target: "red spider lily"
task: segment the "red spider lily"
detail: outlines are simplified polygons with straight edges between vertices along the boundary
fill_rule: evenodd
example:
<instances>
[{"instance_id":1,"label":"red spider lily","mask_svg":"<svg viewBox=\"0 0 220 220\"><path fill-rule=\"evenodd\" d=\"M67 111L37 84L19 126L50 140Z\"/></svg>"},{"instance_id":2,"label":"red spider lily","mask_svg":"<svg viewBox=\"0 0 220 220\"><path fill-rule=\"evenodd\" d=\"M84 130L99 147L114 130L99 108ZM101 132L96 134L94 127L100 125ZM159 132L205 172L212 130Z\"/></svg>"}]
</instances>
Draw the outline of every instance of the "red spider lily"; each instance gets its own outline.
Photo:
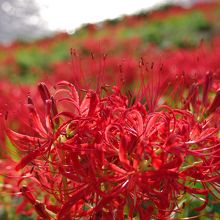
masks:
<instances>
[{"instance_id":1,"label":"red spider lily","mask_svg":"<svg viewBox=\"0 0 220 220\"><path fill-rule=\"evenodd\" d=\"M35 200L31 194L23 193L26 198L34 207L40 217L52 218L50 212L57 219L79 219L83 217L94 219L117 219L132 218L137 215L142 219L149 219L153 217L159 219L169 219L172 213L181 211L180 204L190 195L202 203L196 210L202 210L208 203L208 195L214 190L219 193L219 149L220 143L217 133L220 128L213 127L209 121L204 120L198 121L188 110L174 109L165 105L156 107L150 112L146 111L146 106L138 101L131 105L127 97L123 95L118 87L113 87L111 92L105 89L105 95L100 89L100 93L90 90L83 96L83 91L79 94L72 83L62 81L56 85L57 90L53 100L45 84L40 84L39 89L46 108L43 124L30 98L28 106L30 111L32 126L35 131L36 135L32 137L16 133L7 128L8 136L19 149L25 151L27 155L17 164L16 169L28 168L34 164L35 169L31 176L38 180L46 194L54 199L53 205L49 202L35 204Z\"/></svg>"},{"instance_id":2,"label":"red spider lily","mask_svg":"<svg viewBox=\"0 0 220 220\"><path fill-rule=\"evenodd\" d=\"M41 83L39 86L39 90L43 101L45 105L45 111L44 120L45 124L43 125L39 115L33 103L32 99L28 96L28 102L27 106L29 111L30 117L29 116L30 121L30 125L36 134L36 136L34 137L17 133L9 129L6 129L7 135L16 146L18 146L20 151L31 152L21 160L16 166L16 170L19 170L26 166L28 163L32 161L39 156L50 151L51 146L54 140L53 130L55 122L52 121L53 116L58 113L57 112L54 100L51 96L45 85Z\"/></svg>"},{"instance_id":3,"label":"red spider lily","mask_svg":"<svg viewBox=\"0 0 220 220\"><path fill-rule=\"evenodd\" d=\"M201 206L197 207L196 211L202 210L209 202L210 194L219 202L219 88L219 74L219 43L216 41L213 49L203 47L198 50L167 52L162 55L166 57L163 67L147 63L141 60L138 70L138 63L134 59L140 48L146 60L158 60L158 52L156 48L142 48L140 39L117 43L114 39L102 39L101 42L118 52L122 48L126 47L125 52L120 52L120 56L108 58L91 54L84 64L76 53L72 53L73 71L68 74L66 70L66 62L61 62L54 65L53 75L45 77L49 82L56 82L61 79L71 80L79 88L83 85L87 90L76 89L71 83L63 81L57 84L57 90L53 97L43 82L38 86L44 109L38 107L38 97L28 98L29 124L28 128L21 123L27 116L22 105L21 114L16 114L13 119L9 113L8 123L16 132L7 127L6 131L10 139L17 148L22 158L16 166L16 170L4 177L2 187L11 193L17 195L23 194L24 200L17 209L17 213L31 214L34 210L40 219L78 219L82 218L93 219L131 219L136 216L142 219L169 219L182 210L182 206L190 202L189 197L200 202ZM4 89L10 90L6 95L1 96L0 105L1 110L6 111L4 104L8 103L7 110L16 109L17 101L25 96L24 92L19 92L12 86L1 82L1 94L5 94ZM100 45L91 40L82 42L82 48L87 54L91 49L100 54ZM13 65L15 51L10 51L10 57L3 62L1 66L10 66L15 73L19 70L17 64ZM111 92L107 87L100 87L104 82L113 83L112 79L118 82L118 87L113 87ZM51 52L48 40L39 43L47 54ZM135 92L127 92L127 98L120 90L133 90L142 79L141 88ZM139 17L133 19L125 18L124 23L139 25ZM151 14L151 19L157 19L169 15L171 10L167 13ZM42 68L35 68L34 72L42 75ZM5 148L5 136L1 134L1 143ZM4 165L14 166L14 162L4 161ZM204 79L203 75L207 70L211 70ZM99 88L95 91L91 90L95 84ZM117 27L112 29L117 37ZM6 171L1 167L1 176ZM98 79L94 84L94 78L98 74ZM67 36L60 36L60 38L67 40Z\"/></svg>"},{"instance_id":4,"label":"red spider lily","mask_svg":"<svg viewBox=\"0 0 220 220\"><path fill-rule=\"evenodd\" d=\"M36 200L33 196L30 191L27 187L23 186L21 189L21 192L25 199L32 204L39 217L39 219L41 219L50 220L51 218L45 208L44 204Z\"/></svg>"},{"instance_id":5,"label":"red spider lily","mask_svg":"<svg viewBox=\"0 0 220 220\"><path fill-rule=\"evenodd\" d=\"M219 127L219 118L220 96L220 89L218 88L216 92L215 97L211 99L209 94L211 94L214 89L214 77L212 72L208 72L205 76L203 80L200 80L200 83L196 83L192 84L188 92L188 94L185 99L182 93L182 99L184 100L184 104L183 108L189 110L194 113L194 114L198 119L199 120L207 120L210 125L212 123L213 126ZM199 92L199 90L202 90L202 96ZM215 84L218 86L220 85Z\"/></svg>"}]
</instances>

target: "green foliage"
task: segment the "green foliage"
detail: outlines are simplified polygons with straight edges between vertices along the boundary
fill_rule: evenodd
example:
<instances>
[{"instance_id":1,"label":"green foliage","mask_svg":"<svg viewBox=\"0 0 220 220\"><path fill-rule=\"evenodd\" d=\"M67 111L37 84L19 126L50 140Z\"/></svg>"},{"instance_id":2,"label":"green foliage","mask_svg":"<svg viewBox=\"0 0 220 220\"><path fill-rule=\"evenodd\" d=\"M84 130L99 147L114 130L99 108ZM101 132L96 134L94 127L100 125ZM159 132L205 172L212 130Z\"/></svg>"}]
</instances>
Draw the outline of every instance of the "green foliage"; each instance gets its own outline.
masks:
<instances>
[{"instance_id":1,"label":"green foliage","mask_svg":"<svg viewBox=\"0 0 220 220\"><path fill-rule=\"evenodd\" d=\"M164 48L176 46L177 47L193 47L197 46L201 39L208 39L211 35L211 25L208 21L203 15L203 14L198 11L195 11L188 14L179 15L171 16L166 19L162 20L150 21L145 21L141 26L130 28L124 27L119 33L121 38L128 38L139 37L146 43L152 43Z\"/></svg>"}]
</instances>

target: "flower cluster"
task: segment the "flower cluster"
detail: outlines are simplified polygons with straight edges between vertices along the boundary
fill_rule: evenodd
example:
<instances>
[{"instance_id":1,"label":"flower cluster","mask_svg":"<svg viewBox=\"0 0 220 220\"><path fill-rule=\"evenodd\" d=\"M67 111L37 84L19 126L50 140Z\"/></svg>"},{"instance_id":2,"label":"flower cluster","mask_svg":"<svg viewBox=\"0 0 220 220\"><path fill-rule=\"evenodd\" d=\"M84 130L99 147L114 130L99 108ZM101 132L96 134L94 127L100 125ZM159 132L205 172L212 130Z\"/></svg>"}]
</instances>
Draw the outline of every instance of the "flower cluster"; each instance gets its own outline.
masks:
<instances>
[{"instance_id":1,"label":"flower cluster","mask_svg":"<svg viewBox=\"0 0 220 220\"><path fill-rule=\"evenodd\" d=\"M56 86L52 96L45 83L40 83L38 87L45 108L44 112L38 110L30 96L27 105L30 115L29 119L33 135L21 134L6 127L7 134L13 144L25 155L16 166L17 171L23 169L24 174L19 181L21 192L27 202L31 204L31 210L35 210L40 219L93 219L131 219L136 216L142 219L170 219L193 199L198 201L197 211L204 209L209 201L210 195L218 201L220 182L219 173L220 141L218 135L219 127L214 124L212 115L219 108L219 90L212 104L206 104L206 117L198 118L185 108L174 108L167 105L156 105L151 111L143 100L133 100L131 96L124 95L118 87L102 87L96 91L76 89L74 85L66 81L61 81ZM35 184L44 193L39 197L34 189ZM190 106L193 102L188 96Z\"/></svg>"}]
</instances>

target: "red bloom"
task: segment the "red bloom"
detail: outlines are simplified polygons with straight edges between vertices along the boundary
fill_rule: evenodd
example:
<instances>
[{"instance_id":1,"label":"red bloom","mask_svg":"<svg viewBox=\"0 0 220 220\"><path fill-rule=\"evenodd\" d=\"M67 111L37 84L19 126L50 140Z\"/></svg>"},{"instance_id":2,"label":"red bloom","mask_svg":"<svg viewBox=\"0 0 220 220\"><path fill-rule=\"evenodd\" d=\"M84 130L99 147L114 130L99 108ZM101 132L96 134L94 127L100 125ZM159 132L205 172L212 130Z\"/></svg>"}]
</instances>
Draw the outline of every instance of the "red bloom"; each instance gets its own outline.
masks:
<instances>
[{"instance_id":1,"label":"red bloom","mask_svg":"<svg viewBox=\"0 0 220 220\"><path fill-rule=\"evenodd\" d=\"M20 161L16 168L20 169L26 167L31 163L36 167L33 175L41 184L42 189L54 200L53 204L45 203L57 219L77 219L88 215L92 219L112 219L113 215L117 219L131 218L138 215L143 219L157 218L162 219L170 218L171 213L180 211L179 203L189 196L197 198L201 194L204 198L204 202L198 210L204 208L208 202L208 196L214 186L217 191L219 180L219 150L220 142L217 135L218 129L214 127L206 120L198 122L190 112L165 106L155 107L155 111L147 112L145 105L137 102L132 106L127 97L123 95L117 87L113 87L112 91L106 91L106 95L92 91L86 91L85 95L79 94L72 84L64 81L57 84L57 90L55 94L56 101L52 98L44 83L39 86L42 98L46 108L43 124L30 98L28 106L31 116L32 126L37 136L32 137L19 134L7 129L10 139L22 150L26 151L27 155ZM40 216L50 216L43 205L34 208ZM29 196L25 194L29 201L33 203ZM57 110L55 103L59 106ZM68 88L60 88L64 86Z\"/></svg>"}]
</instances>

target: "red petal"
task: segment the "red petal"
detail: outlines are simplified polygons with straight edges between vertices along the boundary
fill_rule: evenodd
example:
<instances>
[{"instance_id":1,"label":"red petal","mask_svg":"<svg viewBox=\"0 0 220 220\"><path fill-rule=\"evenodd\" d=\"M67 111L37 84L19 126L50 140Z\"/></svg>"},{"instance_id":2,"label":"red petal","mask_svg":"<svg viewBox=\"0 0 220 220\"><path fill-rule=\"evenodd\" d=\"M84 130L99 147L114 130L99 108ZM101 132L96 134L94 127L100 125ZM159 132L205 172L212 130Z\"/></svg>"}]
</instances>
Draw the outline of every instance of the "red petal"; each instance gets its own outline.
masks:
<instances>
[{"instance_id":1,"label":"red petal","mask_svg":"<svg viewBox=\"0 0 220 220\"><path fill-rule=\"evenodd\" d=\"M31 117L29 117L32 123L33 129L37 132L43 137L46 138L48 137L47 132L42 124L42 123L38 114L33 104L28 104L28 108L31 115Z\"/></svg>"},{"instance_id":2,"label":"red petal","mask_svg":"<svg viewBox=\"0 0 220 220\"><path fill-rule=\"evenodd\" d=\"M45 83L44 82L40 82L42 83L39 83L38 88L39 91L42 99L44 102L45 104L46 100L50 99L51 96L47 87Z\"/></svg>"},{"instance_id":3,"label":"red petal","mask_svg":"<svg viewBox=\"0 0 220 220\"><path fill-rule=\"evenodd\" d=\"M46 118L45 123L47 128L50 133L53 133L54 123L53 125L52 117L53 117L51 113L52 107L52 101L50 100L46 100L45 104L46 106L46 116L45 120Z\"/></svg>"},{"instance_id":4,"label":"red petal","mask_svg":"<svg viewBox=\"0 0 220 220\"><path fill-rule=\"evenodd\" d=\"M219 88L216 93L216 95L212 103L207 112L208 115L212 113L219 107L220 107L220 88Z\"/></svg>"},{"instance_id":5,"label":"red petal","mask_svg":"<svg viewBox=\"0 0 220 220\"><path fill-rule=\"evenodd\" d=\"M16 165L15 170L17 171L23 168L29 163L31 162L43 153L44 153L45 149L44 145L43 147L42 145L41 147L35 150L30 152L29 154L22 158L20 162Z\"/></svg>"},{"instance_id":6,"label":"red petal","mask_svg":"<svg viewBox=\"0 0 220 220\"><path fill-rule=\"evenodd\" d=\"M85 184L84 186L80 187L80 189L74 192L74 193L68 201L64 204L63 205L57 216L57 220L61 220L65 219L68 214L69 216L69 213L73 205L79 200L83 198L84 198L85 194L86 193L90 191L91 185Z\"/></svg>"},{"instance_id":7,"label":"red petal","mask_svg":"<svg viewBox=\"0 0 220 220\"><path fill-rule=\"evenodd\" d=\"M159 118L159 114L154 115L150 116L150 119L148 121L145 131L144 131L146 135L149 135L150 130L155 127L154 124L155 124L157 119Z\"/></svg>"},{"instance_id":8,"label":"red petal","mask_svg":"<svg viewBox=\"0 0 220 220\"><path fill-rule=\"evenodd\" d=\"M62 86L66 86L70 88L73 100L75 101L78 106L79 106L79 96L77 91L74 85L73 84L66 81L62 81L57 84L59 87L60 85Z\"/></svg>"},{"instance_id":9,"label":"red petal","mask_svg":"<svg viewBox=\"0 0 220 220\"><path fill-rule=\"evenodd\" d=\"M121 140L119 146L119 157L120 161L128 165L130 165L130 162L127 158L126 142L126 140L122 134L121 136Z\"/></svg>"},{"instance_id":10,"label":"red petal","mask_svg":"<svg viewBox=\"0 0 220 220\"><path fill-rule=\"evenodd\" d=\"M41 139L34 137L33 137L26 135L20 134L9 129L6 129L6 132L9 138L12 142L14 144L20 149L23 150L30 150L30 146L31 148L39 146L39 143L41 143Z\"/></svg>"},{"instance_id":11,"label":"red petal","mask_svg":"<svg viewBox=\"0 0 220 220\"><path fill-rule=\"evenodd\" d=\"M77 103L71 98L61 98L63 99L59 99L58 102L67 102L73 105L76 109L79 114L80 112L79 107Z\"/></svg>"},{"instance_id":12,"label":"red petal","mask_svg":"<svg viewBox=\"0 0 220 220\"><path fill-rule=\"evenodd\" d=\"M94 92L93 91L89 91L84 98L80 106L80 111L82 115L86 116L90 115L89 116L93 114L99 101L98 95Z\"/></svg>"}]
</instances>

